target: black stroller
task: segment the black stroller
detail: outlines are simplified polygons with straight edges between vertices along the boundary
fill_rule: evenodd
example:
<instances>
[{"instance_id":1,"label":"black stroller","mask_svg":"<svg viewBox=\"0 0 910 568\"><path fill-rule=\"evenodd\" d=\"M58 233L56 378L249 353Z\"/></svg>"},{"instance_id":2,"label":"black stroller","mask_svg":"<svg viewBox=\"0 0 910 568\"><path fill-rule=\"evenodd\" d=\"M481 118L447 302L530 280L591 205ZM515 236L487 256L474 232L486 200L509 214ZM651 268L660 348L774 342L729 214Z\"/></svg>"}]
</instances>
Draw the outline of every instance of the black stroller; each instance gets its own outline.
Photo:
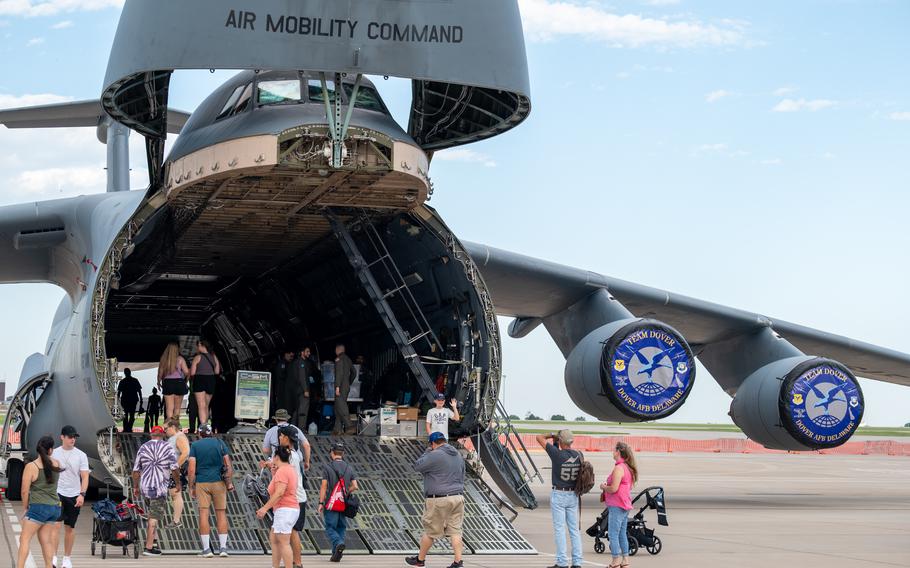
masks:
<instances>
[{"instance_id":1,"label":"black stroller","mask_svg":"<svg viewBox=\"0 0 910 568\"><path fill-rule=\"evenodd\" d=\"M629 555L635 555L640 547L644 547L650 554L655 555L661 551L662 545L660 538L654 534L654 530L647 528L643 513L650 508L657 512L657 523L662 526L669 526L667 518L663 487L648 487L642 491L632 500L633 508L640 499L644 498L644 504L633 517L629 519L627 529L629 544ZM606 547L603 539L608 540L608 510L604 509L592 526L587 529L586 533L595 539L594 549L596 553L605 553Z\"/></svg>"},{"instance_id":2,"label":"black stroller","mask_svg":"<svg viewBox=\"0 0 910 568\"><path fill-rule=\"evenodd\" d=\"M105 560L108 546L120 547L124 556L128 555L128 548L132 546L133 559L137 559L139 555L138 541L139 537L138 529L139 513L138 509L135 505L127 504L118 504L109 498L110 488L108 480L107 489L108 497L93 504L93 522L91 548L91 553L94 557L96 550L96 545L101 544L101 558Z\"/></svg>"}]
</instances>

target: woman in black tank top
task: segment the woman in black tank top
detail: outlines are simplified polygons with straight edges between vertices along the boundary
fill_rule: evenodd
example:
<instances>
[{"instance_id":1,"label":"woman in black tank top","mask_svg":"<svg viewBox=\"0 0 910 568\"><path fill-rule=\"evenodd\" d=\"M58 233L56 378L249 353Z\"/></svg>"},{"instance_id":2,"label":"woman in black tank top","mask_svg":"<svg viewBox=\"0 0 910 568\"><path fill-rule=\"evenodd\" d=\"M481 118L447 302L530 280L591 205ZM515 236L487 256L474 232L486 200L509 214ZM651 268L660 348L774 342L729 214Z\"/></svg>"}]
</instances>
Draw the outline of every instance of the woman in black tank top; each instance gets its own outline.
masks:
<instances>
[{"instance_id":1,"label":"woman in black tank top","mask_svg":"<svg viewBox=\"0 0 910 568\"><path fill-rule=\"evenodd\" d=\"M193 358L191 367L192 389L198 408L199 424L208 423L210 418L210 404L215 391L216 378L221 372L220 362L212 351L211 346L206 340L200 340L197 344L197 355Z\"/></svg>"}]
</instances>

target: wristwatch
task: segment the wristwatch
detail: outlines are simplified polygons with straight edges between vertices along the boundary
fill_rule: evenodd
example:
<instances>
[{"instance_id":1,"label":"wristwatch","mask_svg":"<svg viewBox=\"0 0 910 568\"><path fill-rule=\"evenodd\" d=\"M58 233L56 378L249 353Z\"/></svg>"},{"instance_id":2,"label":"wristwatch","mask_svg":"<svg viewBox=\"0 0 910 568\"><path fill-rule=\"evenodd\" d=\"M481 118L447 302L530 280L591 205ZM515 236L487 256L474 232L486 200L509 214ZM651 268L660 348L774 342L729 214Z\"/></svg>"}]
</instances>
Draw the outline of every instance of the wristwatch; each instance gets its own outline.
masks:
<instances>
[{"instance_id":1,"label":"wristwatch","mask_svg":"<svg viewBox=\"0 0 910 568\"><path fill-rule=\"evenodd\" d=\"M83 497L87 496L86 495L86 492L80 492L80 494L79 495Z\"/></svg>"}]
</instances>

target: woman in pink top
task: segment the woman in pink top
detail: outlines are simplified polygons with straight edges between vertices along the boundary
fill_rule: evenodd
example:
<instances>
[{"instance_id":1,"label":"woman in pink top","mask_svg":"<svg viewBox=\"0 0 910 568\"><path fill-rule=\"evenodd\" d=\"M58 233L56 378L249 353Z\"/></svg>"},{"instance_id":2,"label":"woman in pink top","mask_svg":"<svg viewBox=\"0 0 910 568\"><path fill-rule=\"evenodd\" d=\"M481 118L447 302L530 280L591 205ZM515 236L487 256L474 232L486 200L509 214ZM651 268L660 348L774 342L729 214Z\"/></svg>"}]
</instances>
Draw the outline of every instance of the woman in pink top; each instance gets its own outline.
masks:
<instances>
[{"instance_id":1,"label":"woman in pink top","mask_svg":"<svg viewBox=\"0 0 910 568\"><path fill-rule=\"evenodd\" d=\"M600 486L603 493L603 500L608 509L608 532L612 561L608 568L623 568L628 567L629 546L627 534L628 512L632 509L631 498L631 488L638 479L638 470L632 449L625 442L617 442L613 454L615 466L606 481Z\"/></svg>"},{"instance_id":2,"label":"woman in pink top","mask_svg":"<svg viewBox=\"0 0 910 568\"><path fill-rule=\"evenodd\" d=\"M292 566L292 549L290 543L292 532L300 511L297 496L297 473L290 463L291 449L285 446L280 446L276 451L272 461L272 479L268 487L270 498L256 513L259 520L263 518L270 508L273 512L273 520L270 535L270 542L272 550L272 568L278 568L283 560L286 567Z\"/></svg>"}]
</instances>

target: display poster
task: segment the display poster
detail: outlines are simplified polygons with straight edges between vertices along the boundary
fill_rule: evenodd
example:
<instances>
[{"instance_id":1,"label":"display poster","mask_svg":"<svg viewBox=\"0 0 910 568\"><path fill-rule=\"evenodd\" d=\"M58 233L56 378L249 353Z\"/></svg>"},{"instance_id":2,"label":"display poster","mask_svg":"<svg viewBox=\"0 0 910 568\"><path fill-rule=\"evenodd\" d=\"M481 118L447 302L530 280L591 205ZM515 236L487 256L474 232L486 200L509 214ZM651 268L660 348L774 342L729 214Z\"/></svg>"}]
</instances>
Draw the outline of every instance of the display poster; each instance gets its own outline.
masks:
<instances>
[{"instance_id":1,"label":"display poster","mask_svg":"<svg viewBox=\"0 0 910 568\"><path fill-rule=\"evenodd\" d=\"M261 371L237 370L235 405L235 417L239 420L267 420L269 416L269 409L271 378L271 372Z\"/></svg>"}]
</instances>

